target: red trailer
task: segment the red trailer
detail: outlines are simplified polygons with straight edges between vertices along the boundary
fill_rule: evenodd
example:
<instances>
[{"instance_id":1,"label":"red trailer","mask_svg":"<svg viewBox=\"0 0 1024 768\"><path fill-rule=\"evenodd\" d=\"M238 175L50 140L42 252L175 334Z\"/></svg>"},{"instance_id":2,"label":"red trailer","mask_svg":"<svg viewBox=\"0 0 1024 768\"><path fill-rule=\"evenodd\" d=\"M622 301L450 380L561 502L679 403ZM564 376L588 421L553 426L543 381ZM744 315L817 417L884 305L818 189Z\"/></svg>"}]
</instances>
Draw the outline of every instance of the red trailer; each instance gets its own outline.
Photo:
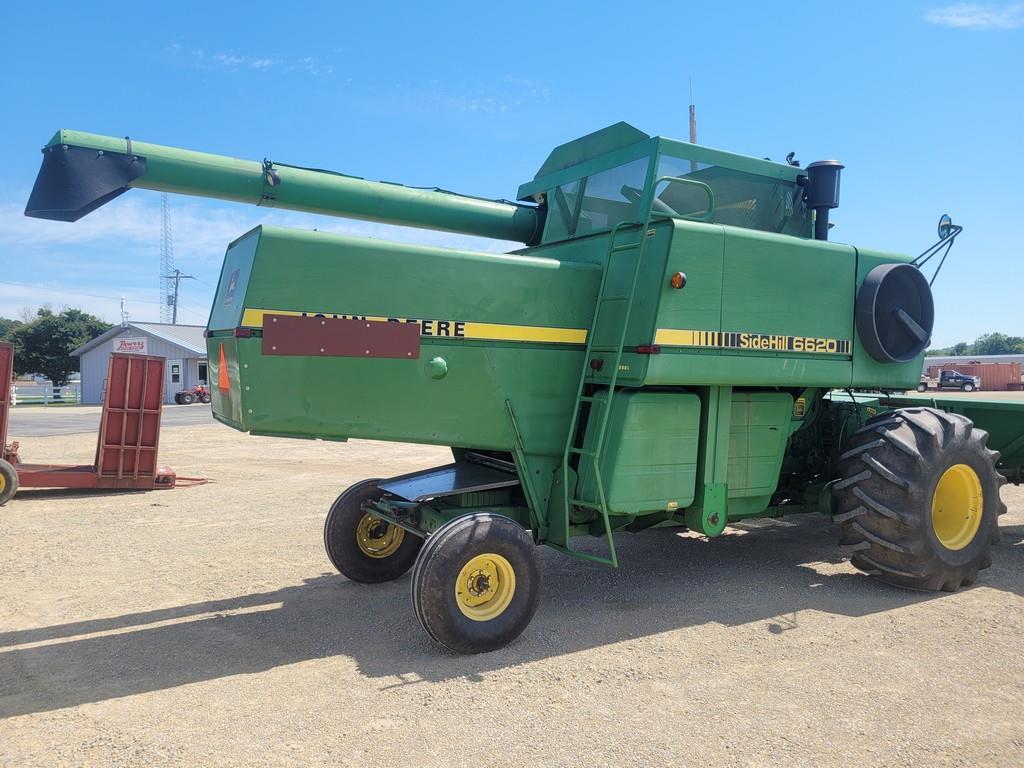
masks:
<instances>
[{"instance_id":1,"label":"red trailer","mask_svg":"<svg viewBox=\"0 0 1024 768\"><path fill-rule=\"evenodd\" d=\"M18 455L19 443L6 443L10 403L9 386L4 387L0 400L0 445L4 446L4 456L0 463L0 505L10 499L19 487L35 487L137 489L173 488L177 479L172 469L158 467L157 461L164 381L164 357L113 353L110 359L95 460L91 465L22 464ZM10 382L13 368L13 351L10 344L0 344L0 381Z\"/></svg>"}]
</instances>

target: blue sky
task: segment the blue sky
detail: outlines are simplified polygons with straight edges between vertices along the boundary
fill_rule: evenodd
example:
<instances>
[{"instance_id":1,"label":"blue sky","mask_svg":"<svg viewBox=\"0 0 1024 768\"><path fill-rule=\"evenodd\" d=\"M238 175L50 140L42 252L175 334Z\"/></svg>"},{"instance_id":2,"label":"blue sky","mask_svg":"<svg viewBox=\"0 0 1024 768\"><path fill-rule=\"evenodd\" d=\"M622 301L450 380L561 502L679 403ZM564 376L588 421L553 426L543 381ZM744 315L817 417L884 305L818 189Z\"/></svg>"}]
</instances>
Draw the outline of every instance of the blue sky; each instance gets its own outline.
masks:
<instances>
[{"instance_id":1,"label":"blue sky","mask_svg":"<svg viewBox=\"0 0 1024 768\"><path fill-rule=\"evenodd\" d=\"M702 144L779 160L792 149L803 163L836 156L847 165L833 240L915 254L933 241L937 217L946 210L966 228L936 285L936 346L970 339L992 329L1024 335L1020 273L1024 164L1024 3L956 4L937 2L778 3L300 3L48 4L5 3L0 11L7 63L0 74L2 100L0 193L0 315L13 316L41 304L78 306L115 321L121 294L135 320L158 318L159 195L136 190L75 224L28 220L21 214L39 164L39 149L60 126L239 156L331 168L356 175L507 198L534 173L553 146L622 119L650 133L686 138L688 81L692 78ZM494 242L177 197L172 202L176 265L200 279L184 284L182 321L203 324L226 243L260 221L406 240L501 249Z\"/></svg>"}]
</instances>

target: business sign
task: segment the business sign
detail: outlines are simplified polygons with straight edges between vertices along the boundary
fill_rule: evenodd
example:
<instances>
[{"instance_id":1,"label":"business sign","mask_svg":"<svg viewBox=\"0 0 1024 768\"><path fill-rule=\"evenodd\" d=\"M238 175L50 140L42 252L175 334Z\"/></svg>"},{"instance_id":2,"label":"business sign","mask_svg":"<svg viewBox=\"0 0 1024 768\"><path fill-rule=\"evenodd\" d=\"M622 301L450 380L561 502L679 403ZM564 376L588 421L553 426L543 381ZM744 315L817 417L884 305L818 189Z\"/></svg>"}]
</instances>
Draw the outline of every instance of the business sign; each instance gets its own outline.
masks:
<instances>
[{"instance_id":1,"label":"business sign","mask_svg":"<svg viewBox=\"0 0 1024 768\"><path fill-rule=\"evenodd\" d=\"M147 337L120 337L113 340L113 351L119 353L138 354L147 355Z\"/></svg>"}]
</instances>

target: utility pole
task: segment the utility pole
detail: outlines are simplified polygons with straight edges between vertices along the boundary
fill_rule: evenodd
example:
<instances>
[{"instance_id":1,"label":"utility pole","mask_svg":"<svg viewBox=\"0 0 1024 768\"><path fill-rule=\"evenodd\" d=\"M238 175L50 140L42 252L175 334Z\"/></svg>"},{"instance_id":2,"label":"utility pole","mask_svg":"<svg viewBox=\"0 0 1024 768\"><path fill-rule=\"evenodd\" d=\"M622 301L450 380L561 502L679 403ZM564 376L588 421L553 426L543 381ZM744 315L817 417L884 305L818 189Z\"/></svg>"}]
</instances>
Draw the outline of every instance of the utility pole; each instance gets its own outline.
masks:
<instances>
[{"instance_id":1,"label":"utility pole","mask_svg":"<svg viewBox=\"0 0 1024 768\"><path fill-rule=\"evenodd\" d=\"M695 106L693 98L692 83L692 77L690 81L689 127L689 142L696 145L697 137L697 128ZM697 171L697 162L691 159L691 173Z\"/></svg>"},{"instance_id":2,"label":"utility pole","mask_svg":"<svg viewBox=\"0 0 1024 768\"><path fill-rule=\"evenodd\" d=\"M176 324L177 319L180 281L183 279L197 279L196 277L182 273L180 269L175 268L172 274L164 275L165 278L174 281L173 288L173 295L169 297L168 304L172 305L172 324Z\"/></svg>"}]
</instances>

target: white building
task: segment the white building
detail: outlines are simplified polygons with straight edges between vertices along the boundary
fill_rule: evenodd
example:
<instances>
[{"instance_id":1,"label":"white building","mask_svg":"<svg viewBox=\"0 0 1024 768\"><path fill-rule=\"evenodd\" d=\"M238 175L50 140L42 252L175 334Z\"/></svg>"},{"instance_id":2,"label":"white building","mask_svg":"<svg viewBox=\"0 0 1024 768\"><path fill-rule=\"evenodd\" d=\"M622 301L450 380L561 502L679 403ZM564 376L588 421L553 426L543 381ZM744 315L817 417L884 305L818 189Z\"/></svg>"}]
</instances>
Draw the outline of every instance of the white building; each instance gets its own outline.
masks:
<instances>
[{"instance_id":1,"label":"white building","mask_svg":"<svg viewBox=\"0 0 1024 768\"><path fill-rule=\"evenodd\" d=\"M80 358L81 386L81 403L101 404L108 370L110 354L115 351L166 357L164 403L174 403L174 393L208 382L208 368L203 326L178 325L129 321L123 325L117 325L105 333L81 346L70 354Z\"/></svg>"}]
</instances>

